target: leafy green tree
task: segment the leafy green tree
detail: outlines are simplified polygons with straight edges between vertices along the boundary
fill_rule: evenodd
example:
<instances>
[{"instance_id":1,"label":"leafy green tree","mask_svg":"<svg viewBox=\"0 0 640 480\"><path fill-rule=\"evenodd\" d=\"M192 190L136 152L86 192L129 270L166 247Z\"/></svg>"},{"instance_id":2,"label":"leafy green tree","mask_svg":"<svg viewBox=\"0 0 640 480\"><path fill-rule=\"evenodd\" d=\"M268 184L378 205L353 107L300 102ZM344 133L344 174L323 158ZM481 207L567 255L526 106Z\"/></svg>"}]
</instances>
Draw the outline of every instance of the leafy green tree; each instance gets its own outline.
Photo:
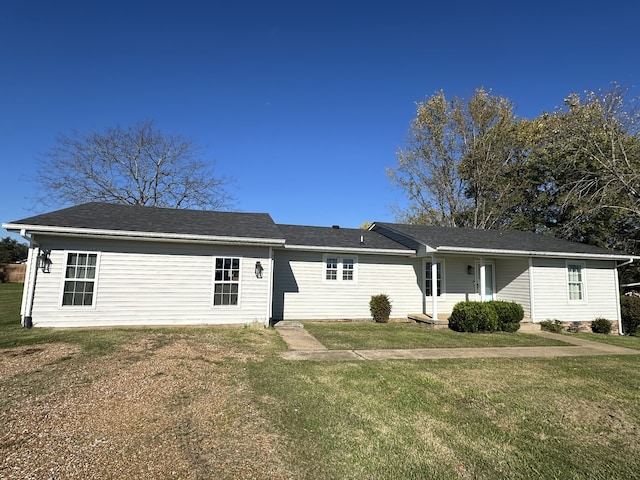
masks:
<instances>
[{"instance_id":1,"label":"leafy green tree","mask_svg":"<svg viewBox=\"0 0 640 480\"><path fill-rule=\"evenodd\" d=\"M14 263L22 260L26 260L28 253L28 249L27 245L20 243L14 239L8 236L0 239L0 264L10 263Z\"/></svg>"},{"instance_id":2,"label":"leafy green tree","mask_svg":"<svg viewBox=\"0 0 640 480\"><path fill-rule=\"evenodd\" d=\"M411 223L479 228L510 228L513 217L513 209L522 204L525 193L525 176L527 154L530 150L528 134L531 127L525 121L516 121L512 102L502 97L494 96L480 87L469 101L456 97L449 101L442 91L417 104L416 118L412 120L405 148L397 153L397 168L387 170L387 176L407 194L409 207L398 211L399 220Z\"/></svg>"}]
</instances>

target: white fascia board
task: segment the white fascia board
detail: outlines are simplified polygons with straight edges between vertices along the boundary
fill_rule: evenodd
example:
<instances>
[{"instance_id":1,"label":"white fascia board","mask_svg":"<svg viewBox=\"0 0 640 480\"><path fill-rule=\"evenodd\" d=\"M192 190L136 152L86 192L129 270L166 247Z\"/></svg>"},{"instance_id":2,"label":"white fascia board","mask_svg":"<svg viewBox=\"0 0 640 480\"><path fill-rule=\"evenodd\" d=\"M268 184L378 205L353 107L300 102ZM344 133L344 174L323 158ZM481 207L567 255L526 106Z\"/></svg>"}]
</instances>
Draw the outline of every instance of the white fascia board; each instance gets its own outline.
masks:
<instances>
[{"instance_id":1,"label":"white fascia board","mask_svg":"<svg viewBox=\"0 0 640 480\"><path fill-rule=\"evenodd\" d=\"M285 243L285 239L267 238L237 237L168 233L90 229L14 224L4 224L1 226L8 231L12 231L16 232L25 231L31 234L44 234L56 236L66 236L100 238L134 240L163 241L171 241L191 243L229 244L254 245L264 245L279 246Z\"/></svg>"},{"instance_id":2,"label":"white fascia board","mask_svg":"<svg viewBox=\"0 0 640 480\"><path fill-rule=\"evenodd\" d=\"M415 256L415 251L411 250L380 249L349 247L337 247L319 246L297 245L284 244L284 248L288 250L322 251L323 252L343 252L347 253L370 254L399 255L397 256Z\"/></svg>"},{"instance_id":3,"label":"white fascia board","mask_svg":"<svg viewBox=\"0 0 640 480\"><path fill-rule=\"evenodd\" d=\"M561 258L601 259L604 260L630 260L639 259L640 257L629 255L605 254L576 253L568 252L523 251L519 250L487 249L463 247L441 246L437 248L437 253L465 253L479 255L492 255L515 256L538 257Z\"/></svg>"}]
</instances>

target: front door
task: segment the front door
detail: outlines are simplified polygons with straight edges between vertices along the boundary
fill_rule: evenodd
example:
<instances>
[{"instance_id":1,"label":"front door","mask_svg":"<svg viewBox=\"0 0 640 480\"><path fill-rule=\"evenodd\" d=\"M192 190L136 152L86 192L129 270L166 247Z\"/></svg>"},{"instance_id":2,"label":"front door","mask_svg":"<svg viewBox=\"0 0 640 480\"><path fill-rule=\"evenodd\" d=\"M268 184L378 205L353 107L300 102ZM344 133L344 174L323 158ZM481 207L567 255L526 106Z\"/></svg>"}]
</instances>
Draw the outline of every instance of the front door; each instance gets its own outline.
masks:
<instances>
[{"instance_id":1,"label":"front door","mask_svg":"<svg viewBox=\"0 0 640 480\"><path fill-rule=\"evenodd\" d=\"M495 288L494 267L493 263L486 262L482 264L480 262L476 262L475 268L476 276L476 293L479 301L489 301L495 299Z\"/></svg>"}]
</instances>

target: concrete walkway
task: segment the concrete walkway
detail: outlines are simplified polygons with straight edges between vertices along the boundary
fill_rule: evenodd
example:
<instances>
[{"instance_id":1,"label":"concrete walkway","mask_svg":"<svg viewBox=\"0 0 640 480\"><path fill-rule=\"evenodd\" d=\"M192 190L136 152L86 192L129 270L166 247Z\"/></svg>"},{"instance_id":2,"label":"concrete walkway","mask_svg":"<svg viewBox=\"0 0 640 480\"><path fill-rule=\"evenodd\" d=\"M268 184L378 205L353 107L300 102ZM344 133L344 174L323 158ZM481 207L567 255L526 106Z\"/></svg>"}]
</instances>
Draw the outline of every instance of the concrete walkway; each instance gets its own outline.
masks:
<instances>
[{"instance_id":1,"label":"concrete walkway","mask_svg":"<svg viewBox=\"0 0 640 480\"><path fill-rule=\"evenodd\" d=\"M530 333L548 338L560 340L571 345L565 346L500 347L472 348L437 348L415 349L351 350L328 350L298 322L279 322L275 328L288 345L289 351L281 353L282 358L289 360L346 361L398 359L433 359L456 358L517 358L540 357L544 358L574 356L613 355L640 355L640 350L635 350L548 332Z\"/></svg>"}]
</instances>

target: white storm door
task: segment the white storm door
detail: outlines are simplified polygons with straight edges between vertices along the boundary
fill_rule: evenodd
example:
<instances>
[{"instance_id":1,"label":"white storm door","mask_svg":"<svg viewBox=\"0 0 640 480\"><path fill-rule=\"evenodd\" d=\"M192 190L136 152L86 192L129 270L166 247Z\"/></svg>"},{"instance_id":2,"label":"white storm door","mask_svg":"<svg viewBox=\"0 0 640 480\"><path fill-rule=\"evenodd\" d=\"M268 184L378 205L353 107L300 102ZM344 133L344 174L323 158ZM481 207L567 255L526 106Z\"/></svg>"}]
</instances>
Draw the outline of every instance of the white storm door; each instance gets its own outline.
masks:
<instances>
[{"instance_id":1,"label":"white storm door","mask_svg":"<svg viewBox=\"0 0 640 480\"><path fill-rule=\"evenodd\" d=\"M476 292L479 301L489 301L495 299L495 288L494 267L494 263L484 263L476 262L475 266L476 278Z\"/></svg>"}]
</instances>

